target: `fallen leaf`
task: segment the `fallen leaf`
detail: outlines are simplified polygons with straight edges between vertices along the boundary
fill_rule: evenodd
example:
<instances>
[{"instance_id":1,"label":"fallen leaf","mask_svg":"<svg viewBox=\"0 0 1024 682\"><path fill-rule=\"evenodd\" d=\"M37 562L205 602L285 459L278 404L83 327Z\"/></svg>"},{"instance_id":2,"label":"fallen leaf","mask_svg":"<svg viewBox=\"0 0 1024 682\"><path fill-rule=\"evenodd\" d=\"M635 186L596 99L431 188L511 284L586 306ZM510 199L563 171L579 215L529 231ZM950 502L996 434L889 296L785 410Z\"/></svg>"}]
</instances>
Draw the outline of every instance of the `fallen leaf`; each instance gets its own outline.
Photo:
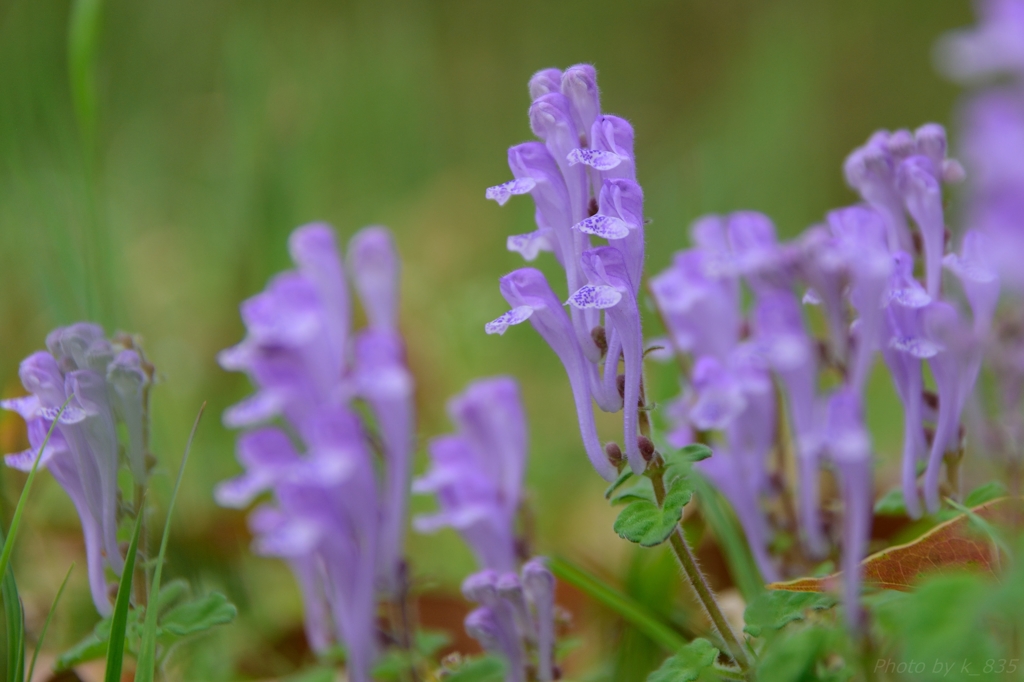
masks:
<instances>
[{"instance_id":1,"label":"fallen leaf","mask_svg":"<svg viewBox=\"0 0 1024 682\"><path fill-rule=\"evenodd\" d=\"M862 563L864 570L864 584L875 588L910 591L918 580L926 574L961 569L971 569L994 573L999 563L999 551L991 539L984 537L966 514L961 514L929 530L912 542L887 548L864 559ZM817 578L810 577L767 585L767 589L800 592L829 592L837 587L841 578L841 572ZM972 512L984 520L996 523L1005 522L1016 512L1020 513L1022 509L1021 500L1002 497L972 508Z\"/></svg>"}]
</instances>

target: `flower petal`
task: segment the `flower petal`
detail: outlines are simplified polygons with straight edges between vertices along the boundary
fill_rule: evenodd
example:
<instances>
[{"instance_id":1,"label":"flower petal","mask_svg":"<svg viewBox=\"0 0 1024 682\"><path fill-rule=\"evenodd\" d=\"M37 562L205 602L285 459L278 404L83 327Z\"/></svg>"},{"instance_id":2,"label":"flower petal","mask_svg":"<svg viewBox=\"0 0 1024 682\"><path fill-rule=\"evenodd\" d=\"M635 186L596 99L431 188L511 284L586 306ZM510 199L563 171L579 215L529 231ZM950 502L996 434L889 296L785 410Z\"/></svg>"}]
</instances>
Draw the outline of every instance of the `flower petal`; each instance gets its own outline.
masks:
<instances>
[{"instance_id":1,"label":"flower petal","mask_svg":"<svg viewBox=\"0 0 1024 682\"><path fill-rule=\"evenodd\" d=\"M584 309L590 308L605 309L615 306L622 298L622 293L614 287L606 285L584 285L570 297L567 303L577 308Z\"/></svg>"},{"instance_id":2,"label":"flower petal","mask_svg":"<svg viewBox=\"0 0 1024 682\"><path fill-rule=\"evenodd\" d=\"M608 239L622 239L629 235L629 227L626 222L617 217L599 214L587 218L575 225L574 228L582 232Z\"/></svg>"},{"instance_id":3,"label":"flower petal","mask_svg":"<svg viewBox=\"0 0 1024 682\"><path fill-rule=\"evenodd\" d=\"M577 148L572 150L567 157L570 165L575 165L581 163L600 171L605 171L610 170L618 166L623 160L621 156L613 152L605 151L594 149L581 149Z\"/></svg>"},{"instance_id":4,"label":"flower petal","mask_svg":"<svg viewBox=\"0 0 1024 682\"><path fill-rule=\"evenodd\" d=\"M499 205L503 205L514 195L519 195L528 193L535 187L536 182L533 178L525 177L505 182L499 185L488 188L485 193L485 198L496 201Z\"/></svg>"},{"instance_id":5,"label":"flower petal","mask_svg":"<svg viewBox=\"0 0 1024 682\"><path fill-rule=\"evenodd\" d=\"M497 334L501 335L506 331L509 326L519 324L530 318L534 311L534 307L524 305L513 308L494 320L485 325L485 330L487 334Z\"/></svg>"}]
</instances>

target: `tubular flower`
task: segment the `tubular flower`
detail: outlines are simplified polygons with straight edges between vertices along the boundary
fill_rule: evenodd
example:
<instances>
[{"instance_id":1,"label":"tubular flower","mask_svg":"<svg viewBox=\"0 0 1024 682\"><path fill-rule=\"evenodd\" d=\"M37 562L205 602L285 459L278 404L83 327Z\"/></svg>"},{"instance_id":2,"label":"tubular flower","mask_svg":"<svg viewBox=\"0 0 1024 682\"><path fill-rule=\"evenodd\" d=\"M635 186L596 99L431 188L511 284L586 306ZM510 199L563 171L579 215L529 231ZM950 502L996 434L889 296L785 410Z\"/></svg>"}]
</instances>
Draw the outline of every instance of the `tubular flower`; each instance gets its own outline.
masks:
<instances>
[{"instance_id":1,"label":"tubular flower","mask_svg":"<svg viewBox=\"0 0 1024 682\"><path fill-rule=\"evenodd\" d=\"M431 532L447 525L456 529L475 553L481 566L498 571L512 571L516 563L514 524L521 498L521 489L526 459L526 424L517 383L508 376L477 380L449 402L449 414L459 428L459 433L435 438L428 445L432 466L427 474L414 483L414 492L436 495L440 511L434 515L417 517L413 524L419 532Z\"/></svg>"},{"instance_id":2,"label":"tubular flower","mask_svg":"<svg viewBox=\"0 0 1024 682\"><path fill-rule=\"evenodd\" d=\"M533 280L535 289L551 290L538 272L523 268L503 278L500 287L514 309L486 326L488 333L503 333L508 326L530 318L565 365L573 390L584 446L593 465L603 477L612 480L616 475L596 437L591 401L610 413L624 408L624 448L634 472L645 467L636 442L643 347L637 299L644 263L643 191L636 181L632 128L626 120L601 113L595 71L591 65L576 65L564 71L550 68L536 73L530 82L531 105L529 115L532 130L543 142L527 142L512 147L507 156L514 179L486 190L486 197L504 205L512 195L531 194L536 208L537 231L508 238L508 247L532 261L542 251L552 251L565 272L567 296L550 296L556 303L568 299L569 313L556 316L549 300L545 303L547 323L532 317L531 308L514 294L514 280ZM614 260L616 284L608 281L594 263ZM617 390L619 358L625 360L624 395ZM609 246L592 249L592 237L606 240ZM546 292L536 297L547 299Z\"/></svg>"},{"instance_id":3,"label":"tubular flower","mask_svg":"<svg viewBox=\"0 0 1024 682\"><path fill-rule=\"evenodd\" d=\"M216 500L223 506L243 508L267 491L274 502L257 508L250 517L257 553L286 559L300 584L305 606L306 630L311 646L321 651L340 640L347 647L349 675L354 681L368 680L376 652L376 592L394 595L400 587L413 438L413 381L406 364L404 343L397 329L398 258L388 231L375 226L356 233L349 246L349 271L370 325L354 335L351 330L351 307L345 272L331 227L315 223L294 230L288 245L297 269L276 275L264 290L240 306L248 334L241 343L220 353L219 360L224 369L246 372L257 387L256 394L224 412L226 425L248 429L238 439L238 459L246 471L216 488ZM356 398L366 402L373 424L365 423L351 407ZM371 452L378 443L384 463L378 476ZM284 421L286 430L268 424L275 420ZM370 438L371 427L379 438Z\"/></svg>"},{"instance_id":4,"label":"tubular flower","mask_svg":"<svg viewBox=\"0 0 1024 682\"><path fill-rule=\"evenodd\" d=\"M29 396L0 401L2 407L16 412L26 421L30 450L6 456L6 465L28 472L39 455L39 465L48 469L75 504L82 526L93 602L102 616L111 613L105 569L119 575L125 562L117 543L119 451L124 450L129 467L140 486L146 479L145 447L146 391L154 371L126 336L109 341L99 325L79 323L52 331L47 338L48 351L35 352L22 362L18 373ZM64 403L68 402L44 451L38 452ZM119 424L128 436L122 444L117 436Z\"/></svg>"}]
</instances>

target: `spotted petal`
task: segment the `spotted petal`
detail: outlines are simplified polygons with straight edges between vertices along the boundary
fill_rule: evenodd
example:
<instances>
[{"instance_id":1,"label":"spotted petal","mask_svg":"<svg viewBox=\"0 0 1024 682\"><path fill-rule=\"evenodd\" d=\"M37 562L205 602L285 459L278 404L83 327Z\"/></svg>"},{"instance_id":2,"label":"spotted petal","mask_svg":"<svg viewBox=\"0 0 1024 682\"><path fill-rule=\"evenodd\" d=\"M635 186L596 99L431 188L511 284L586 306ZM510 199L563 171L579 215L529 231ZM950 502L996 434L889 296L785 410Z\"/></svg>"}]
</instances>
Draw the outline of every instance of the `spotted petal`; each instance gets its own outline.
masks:
<instances>
[{"instance_id":1,"label":"spotted petal","mask_svg":"<svg viewBox=\"0 0 1024 682\"><path fill-rule=\"evenodd\" d=\"M612 308L622 299L622 293L614 287L606 285L584 285L568 299L567 303L577 308L584 309L592 308L601 309Z\"/></svg>"},{"instance_id":2,"label":"spotted petal","mask_svg":"<svg viewBox=\"0 0 1024 682\"><path fill-rule=\"evenodd\" d=\"M509 200L511 196L525 194L531 191L536 186L536 182L533 178L527 177L516 179L488 188L485 193L486 199L495 200L499 205L503 205Z\"/></svg>"},{"instance_id":3,"label":"spotted petal","mask_svg":"<svg viewBox=\"0 0 1024 682\"><path fill-rule=\"evenodd\" d=\"M497 334L501 335L506 331L509 326L519 324L530 318L534 311L533 307L525 305L513 308L494 320L485 325L485 330L487 334Z\"/></svg>"},{"instance_id":4,"label":"spotted petal","mask_svg":"<svg viewBox=\"0 0 1024 682\"><path fill-rule=\"evenodd\" d=\"M622 239L629 235L629 228L626 222L619 218L612 216L598 214L587 218L575 225L574 228L582 232L608 239Z\"/></svg>"},{"instance_id":5,"label":"spotted petal","mask_svg":"<svg viewBox=\"0 0 1024 682\"><path fill-rule=\"evenodd\" d=\"M575 165L581 163L601 171L605 171L610 170L618 166L623 160L621 156L613 152L605 151L594 149L580 149L578 148L571 151L567 157L570 165Z\"/></svg>"}]
</instances>

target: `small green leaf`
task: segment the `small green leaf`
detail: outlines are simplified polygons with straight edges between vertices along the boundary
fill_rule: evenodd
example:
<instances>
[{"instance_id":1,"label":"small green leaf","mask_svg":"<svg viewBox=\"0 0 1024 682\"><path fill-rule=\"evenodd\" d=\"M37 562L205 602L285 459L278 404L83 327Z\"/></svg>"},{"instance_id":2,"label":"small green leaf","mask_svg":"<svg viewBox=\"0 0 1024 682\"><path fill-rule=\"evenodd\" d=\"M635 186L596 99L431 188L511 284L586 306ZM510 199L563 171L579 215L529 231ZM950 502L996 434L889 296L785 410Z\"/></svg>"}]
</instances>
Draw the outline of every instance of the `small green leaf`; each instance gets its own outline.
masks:
<instances>
[{"instance_id":1,"label":"small green leaf","mask_svg":"<svg viewBox=\"0 0 1024 682\"><path fill-rule=\"evenodd\" d=\"M237 610L222 593L214 592L197 599L171 608L160 620L159 628L164 632L178 637L185 637L203 632L217 625L229 623L237 616Z\"/></svg>"},{"instance_id":2,"label":"small green leaf","mask_svg":"<svg viewBox=\"0 0 1024 682\"><path fill-rule=\"evenodd\" d=\"M651 673L647 678L647 682L695 682L716 679L712 669L720 651L706 639L698 638L689 643L673 656L665 660L659 669Z\"/></svg>"},{"instance_id":3,"label":"small green leaf","mask_svg":"<svg viewBox=\"0 0 1024 682\"><path fill-rule=\"evenodd\" d=\"M623 470L615 481L609 485L604 494L606 499L610 499L617 489L632 477L632 472L628 467Z\"/></svg>"},{"instance_id":4,"label":"small green leaf","mask_svg":"<svg viewBox=\"0 0 1024 682\"><path fill-rule=\"evenodd\" d=\"M705 444L697 443L693 443L682 448L677 454L692 463L698 462L710 458L713 454L711 448Z\"/></svg>"},{"instance_id":5,"label":"small green leaf","mask_svg":"<svg viewBox=\"0 0 1024 682\"><path fill-rule=\"evenodd\" d=\"M876 503L874 507L874 513L878 515L887 516L906 516L907 514L903 492L901 488L895 488L890 490L881 498Z\"/></svg>"},{"instance_id":6,"label":"small green leaf","mask_svg":"<svg viewBox=\"0 0 1024 682\"><path fill-rule=\"evenodd\" d=\"M415 633L415 648L417 653L421 656L427 658L431 657L441 649L451 643L451 637L446 631L432 630L421 630Z\"/></svg>"},{"instance_id":7,"label":"small green leaf","mask_svg":"<svg viewBox=\"0 0 1024 682\"><path fill-rule=\"evenodd\" d=\"M998 481L992 481L976 488L967 495L962 504L966 507L975 507L990 501L1007 495L1007 489L1005 485Z\"/></svg>"},{"instance_id":8,"label":"small green leaf","mask_svg":"<svg viewBox=\"0 0 1024 682\"><path fill-rule=\"evenodd\" d=\"M613 494L610 500L612 504L626 503L638 500L646 500L656 505L656 500L651 479L641 476L636 484L627 488L619 490Z\"/></svg>"},{"instance_id":9,"label":"small green leaf","mask_svg":"<svg viewBox=\"0 0 1024 682\"><path fill-rule=\"evenodd\" d=\"M827 671L821 670L819 663L827 654L835 652L839 644L836 631L818 627L807 627L798 630L773 642L763 653L758 664L757 679L777 682L832 679L847 679L842 670L834 671L834 675L828 675Z\"/></svg>"},{"instance_id":10,"label":"small green leaf","mask_svg":"<svg viewBox=\"0 0 1024 682\"><path fill-rule=\"evenodd\" d=\"M485 656L477 658L470 659L449 676L445 677L445 682L501 682L505 677L505 665L502 659L492 656Z\"/></svg>"},{"instance_id":11,"label":"small green leaf","mask_svg":"<svg viewBox=\"0 0 1024 682\"><path fill-rule=\"evenodd\" d=\"M612 527L620 537L646 547L656 546L668 539L680 520L683 508L692 497L693 489L687 477L679 475L669 484L662 509L649 500L640 500L629 503L620 513Z\"/></svg>"},{"instance_id":12,"label":"small green leaf","mask_svg":"<svg viewBox=\"0 0 1024 682\"><path fill-rule=\"evenodd\" d=\"M761 594L747 606L744 615L745 624L744 631L753 636L757 637L768 634L766 630L778 630L791 622L805 619L808 610L822 610L830 608L836 604L836 599L827 593L813 592L796 592L780 590L770 590Z\"/></svg>"},{"instance_id":13,"label":"small green leaf","mask_svg":"<svg viewBox=\"0 0 1024 682\"><path fill-rule=\"evenodd\" d=\"M83 663L103 658L106 652L110 629L110 618L100 621L107 626L101 629L98 624L94 631L57 657L54 667L57 672L68 670Z\"/></svg>"}]
</instances>

